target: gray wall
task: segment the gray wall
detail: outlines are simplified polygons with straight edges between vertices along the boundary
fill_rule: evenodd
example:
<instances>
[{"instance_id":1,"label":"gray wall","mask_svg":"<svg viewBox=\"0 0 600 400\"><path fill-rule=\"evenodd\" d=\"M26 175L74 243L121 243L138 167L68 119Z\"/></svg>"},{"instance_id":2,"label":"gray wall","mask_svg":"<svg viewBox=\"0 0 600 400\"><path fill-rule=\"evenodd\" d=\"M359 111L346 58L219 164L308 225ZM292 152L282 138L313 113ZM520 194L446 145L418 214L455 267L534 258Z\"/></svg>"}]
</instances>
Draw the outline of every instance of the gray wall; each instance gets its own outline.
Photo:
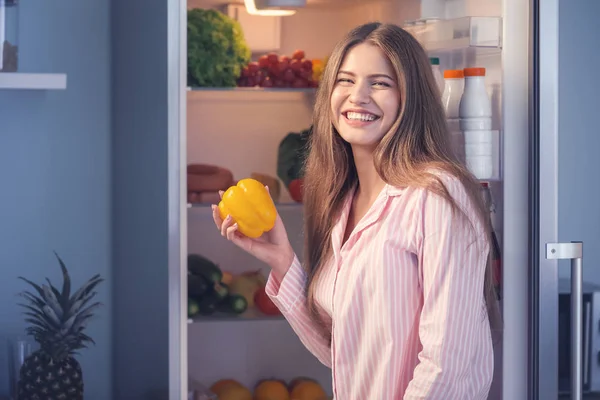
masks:
<instances>
[{"instance_id":1,"label":"gray wall","mask_svg":"<svg viewBox=\"0 0 600 400\"><path fill-rule=\"evenodd\" d=\"M600 285L600 127L598 116L600 112L600 80L597 69L600 64L600 53L597 48L600 41L600 28L596 17L600 14L600 2L585 0L561 0L559 14L559 183L558 207L559 241L580 240L584 242L584 279ZM560 276L570 276L569 262L560 263Z\"/></svg>"},{"instance_id":2,"label":"gray wall","mask_svg":"<svg viewBox=\"0 0 600 400\"><path fill-rule=\"evenodd\" d=\"M88 333L97 343L78 357L83 368L87 399L111 399L112 306L110 156L110 76L109 3L101 1L53 0L24 0L19 4L20 34L20 69L24 72L59 72L68 74L68 89L64 91L16 91L0 90L0 181L3 185L0 200L0 263L2 270L0 281L0 394L7 393L8 387L5 337L23 333L24 325L16 294L27 286L16 278L21 275L41 283L48 276L55 285L61 283L60 270L52 251L56 250L70 269L74 285L79 286L97 272L107 279L99 288L99 298L105 305L90 324Z\"/></svg>"}]
</instances>

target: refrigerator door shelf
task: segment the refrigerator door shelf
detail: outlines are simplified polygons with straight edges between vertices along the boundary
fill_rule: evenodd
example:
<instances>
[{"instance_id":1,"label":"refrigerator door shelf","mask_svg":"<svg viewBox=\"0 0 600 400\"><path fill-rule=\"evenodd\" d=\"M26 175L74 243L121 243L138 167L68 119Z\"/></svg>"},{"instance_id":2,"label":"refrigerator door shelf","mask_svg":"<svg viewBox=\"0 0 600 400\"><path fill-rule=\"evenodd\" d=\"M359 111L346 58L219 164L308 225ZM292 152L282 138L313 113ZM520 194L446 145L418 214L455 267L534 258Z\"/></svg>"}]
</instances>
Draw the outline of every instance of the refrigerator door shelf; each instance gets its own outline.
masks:
<instances>
[{"instance_id":1,"label":"refrigerator door shelf","mask_svg":"<svg viewBox=\"0 0 600 400\"><path fill-rule=\"evenodd\" d=\"M428 52L444 52L470 49L475 51L484 53L489 52L500 52L502 45L502 18L498 17L465 17L456 19L427 21L421 24L410 25L404 26L404 29L412 34Z\"/></svg>"}]
</instances>

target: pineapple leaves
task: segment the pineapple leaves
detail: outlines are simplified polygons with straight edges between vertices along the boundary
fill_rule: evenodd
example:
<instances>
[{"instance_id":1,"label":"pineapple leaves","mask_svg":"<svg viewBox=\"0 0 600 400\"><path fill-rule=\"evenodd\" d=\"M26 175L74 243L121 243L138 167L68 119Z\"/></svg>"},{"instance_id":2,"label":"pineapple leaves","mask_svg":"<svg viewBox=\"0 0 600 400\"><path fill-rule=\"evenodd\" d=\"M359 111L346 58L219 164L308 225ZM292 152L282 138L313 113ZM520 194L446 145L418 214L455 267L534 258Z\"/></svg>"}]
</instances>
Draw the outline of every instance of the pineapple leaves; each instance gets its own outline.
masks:
<instances>
[{"instance_id":1,"label":"pineapple leaves","mask_svg":"<svg viewBox=\"0 0 600 400\"><path fill-rule=\"evenodd\" d=\"M20 277L18 278L24 281L36 289L41 298L45 298L44 297L43 289L40 286L29 280L23 277Z\"/></svg>"},{"instance_id":2,"label":"pineapple leaves","mask_svg":"<svg viewBox=\"0 0 600 400\"><path fill-rule=\"evenodd\" d=\"M44 285L43 285L42 289L44 292L44 300L46 300L46 304L50 307L51 307L54 313L59 319L59 320L62 319L63 315L63 310L56 297L52 291L48 286Z\"/></svg>"},{"instance_id":3,"label":"pineapple leaves","mask_svg":"<svg viewBox=\"0 0 600 400\"><path fill-rule=\"evenodd\" d=\"M61 296L60 292L52 285L51 281L47 278L46 279L46 280L55 297L60 300Z\"/></svg>"},{"instance_id":4,"label":"pineapple leaves","mask_svg":"<svg viewBox=\"0 0 600 400\"><path fill-rule=\"evenodd\" d=\"M46 331L48 330L46 325L39 321L38 319L34 318L25 318L25 321L31 324L35 327L42 329L42 330Z\"/></svg>"},{"instance_id":5,"label":"pineapple leaves","mask_svg":"<svg viewBox=\"0 0 600 400\"><path fill-rule=\"evenodd\" d=\"M90 342L95 345L96 344L94 340L92 338L85 334L82 333L79 335L81 340L84 342Z\"/></svg>"},{"instance_id":6,"label":"pineapple leaves","mask_svg":"<svg viewBox=\"0 0 600 400\"><path fill-rule=\"evenodd\" d=\"M31 311L26 311L22 314L27 315L42 321L48 325L49 327L54 326L54 325L53 321L44 314L40 309L28 305L22 304L18 304L21 306Z\"/></svg>"},{"instance_id":7,"label":"pineapple leaves","mask_svg":"<svg viewBox=\"0 0 600 400\"><path fill-rule=\"evenodd\" d=\"M86 343L95 343L92 338L83 333L86 324L102 304L93 300L98 293L94 290L98 284L104 281L99 274L95 275L72 294L71 281L66 267L62 259L54 252L60 265L63 276L63 284L60 292L47 277L42 284L37 284L23 277L18 277L34 289L22 291L19 295L26 300L19 304L23 309L23 314L28 325L25 330L29 336L33 336L43 350L55 360L60 359L77 352L77 350L87 348Z\"/></svg>"},{"instance_id":8,"label":"pineapple leaves","mask_svg":"<svg viewBox=\"0 0 600 400\"><path fill-rule=\"evenodd\" d=\"M70 277L68 273L68 271L63 261L60 257L56 252L54 252L60 264L63 275L63 281L62 296L61 294L62 300L61 304L67 304L68 301L70 296L70 285L71 287Z\"/></svg>"},{"instance_id":9,"label":"pineapple leaves","mask_svg":"<svg viewBox=\"0 0 600 400\"><path fill-rule=\"evenodd\" d=\"M88 319L93 316L93 311L101 305L101 303L97 302L96 302L80 312L76 317L76 318L73 324L73 329L76 330L82 330L84 322Z\"/></svg>"},{"instance_id":10,"label":"pineapple leaves","mask_svg":"<svg viewBox=\"0 0 600 400\"><path fill-rule=\"evenodd\" d=\"M25 291L19 294L19 295L24 298L28 300L32 304L40 308L45 304L41 299L31 293L27 291Z\"/></svg>"},{"instance_id":11,"label":"pineapple leaves","mask_svg":"<svg viewBox=\"0 0 600 400\"><path fill-rule=\"evenodd\" d=\"M69 307L73 306L74 303L79 300L84 300L89 294L97 285L104 280L99 275L95 275L85 284L78 290L72 296L69 303Z\"/></svg>"},{"instance_id":12,"label":"pineapple leaves","mask_svg":"<svg viewBox=\"0 0 600 400\"><path fill-rule=\"evenodd\" d=\"M62 323L61 322L59 318L53 310L52 308L46 305L42 308L42 309L45 315L49 317L57 327L58 326Z\"/></svg>"}]
</instances>

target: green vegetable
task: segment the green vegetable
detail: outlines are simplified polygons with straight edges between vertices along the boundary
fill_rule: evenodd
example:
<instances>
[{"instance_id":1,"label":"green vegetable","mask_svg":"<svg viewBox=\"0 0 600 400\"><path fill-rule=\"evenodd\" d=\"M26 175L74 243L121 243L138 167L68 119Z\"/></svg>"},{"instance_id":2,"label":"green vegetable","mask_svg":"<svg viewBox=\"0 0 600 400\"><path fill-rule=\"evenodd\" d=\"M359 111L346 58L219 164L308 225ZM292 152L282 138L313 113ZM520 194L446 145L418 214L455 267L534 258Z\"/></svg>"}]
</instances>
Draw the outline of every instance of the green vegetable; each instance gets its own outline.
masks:
<instances>
[{"instance_id":1,"label":"green vegetable","mask_svg":"<svg viewBox=\"0 0 600 400\"><path fill-rule=\"evenodd\" d=\"M188 317L191 317L199 313L199 302L192 298L188 298Z\"/></svg>"},{"instance_id":2,"label":"green vegetable","mask_svg":"<svg viewBox=\"0 0 600 400\"><path fill-rule=\"evenodd\" d=\"M284 183L286 187L289 186L290 182L296 179L302 178L304 174L304 163L307 153L307 147L309 138L312 131L312 126L308 129L304 130L299 133L288 133L280 143L278 148L277 171L277 175Z\"/></svg>"},{"instance_id":3,"label":"green vegetable","mask_svg":"<svg viewBox=\"0 0 600 400\"><path fill-rule=\"evenodd\" d=\"M205 257L198 254L188 254L188 272L194 275L203 277L206 280L211 283L216 283L220 282L223 276L222 272L217 265Z\"/></svg>"},{"instance_id":4,"label":"green vegetable","mask_svg":"<svg viewBox=\"0 0 600 400\"><path fill-rule=\"evenodd\" d=\"M228 288L224 285L219 283L215 283L214 287L210 288L206 293L205 292L199 301L198 306L198 313L202 315L211 315L216 311L219 304L222 301L228 296Z\"/></svg>"},{"instance_id":5,"label":"green vegetable","mask_svg":"<svg viewBox=\"0 0 600 400\"><path fill-rule=\"evenodd\" d=\"M188 295L195 297L201 296L208 290L209 286L208 282L203 277L192 274L188 272L187 278L188 284Z\"/></svg>"},{"instance_id":6,"label":"green vegetable","mask_svg":"<svg viewBox=\"0 0 600 400\"><path fill-rule=\"evenodd\" d=\"M187 39L188 47L188 85L203 87L234 87L241 74L242 68L250 62L251 56L251 51L245 40L241 26L237 21L216 10L195 8L188 11Z\"/></svg>"},{"instance_id":7,"label":"green vegetable","mask_svg":"<svg viewBox=\"0 0 600 400\"><path fill-rule=\"evenodd\" d=\"M244 296L234 294L229 294L223 301L219 303L217 307L217 311L220 311L226 313L240 314L246 311L248 307L247 301Z\"/></svg>"}]
</instances>

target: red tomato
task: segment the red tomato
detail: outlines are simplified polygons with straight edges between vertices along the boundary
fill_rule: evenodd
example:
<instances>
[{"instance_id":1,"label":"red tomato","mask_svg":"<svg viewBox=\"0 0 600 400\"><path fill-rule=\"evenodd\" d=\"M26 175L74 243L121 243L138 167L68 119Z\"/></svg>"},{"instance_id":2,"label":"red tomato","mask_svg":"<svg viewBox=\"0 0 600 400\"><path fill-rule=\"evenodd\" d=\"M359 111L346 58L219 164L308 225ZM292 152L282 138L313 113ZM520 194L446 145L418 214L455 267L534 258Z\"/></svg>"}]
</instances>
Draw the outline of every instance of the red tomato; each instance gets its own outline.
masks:
<instances>
[{"instance_id":1,"label":"red tomato","mask_svg":"<svg viewBox=\"0 0 600 400\"><path fill-rule=\"evenodd\" d=\"M268 296L265 291L265 287L262 287L256 291L254 297L254 301L257 308L263 313L267 315L280 315L281 313L280 311Z\"/></svg>"},{"instance_id":2,"label":"red tomato","mask_svg":"<svg viewBox=\"0 0 600 400\"><path fill-rule=\"evenodd\" d=\"M303 180L304 179L300 178L298 179L292 180L288 186L288 190L293 200L299 203L302 203L303 187Z\"/></svg>"}]
</instances>

